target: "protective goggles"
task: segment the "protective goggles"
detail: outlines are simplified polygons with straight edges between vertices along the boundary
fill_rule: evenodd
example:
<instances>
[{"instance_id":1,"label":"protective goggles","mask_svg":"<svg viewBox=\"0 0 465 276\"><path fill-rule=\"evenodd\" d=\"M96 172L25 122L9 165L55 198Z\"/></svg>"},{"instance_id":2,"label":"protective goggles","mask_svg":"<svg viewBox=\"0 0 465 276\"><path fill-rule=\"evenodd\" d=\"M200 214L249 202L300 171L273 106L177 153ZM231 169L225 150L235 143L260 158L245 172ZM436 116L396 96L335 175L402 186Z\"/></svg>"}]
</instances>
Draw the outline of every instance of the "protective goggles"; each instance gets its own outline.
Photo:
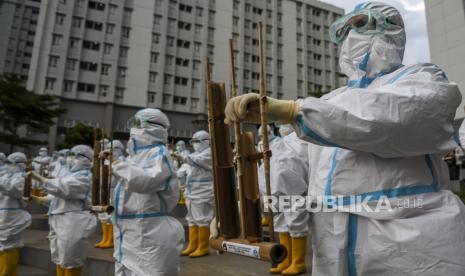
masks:
<instances>
[{"instance_id":1,"label":"protective goggles","mask_svg":"<svg viewBox=\"0 0 465 276\"><path fill-rule=\"evenodd\" d=\"M142 119L135 117L131 117L127 122L127 127L128 129L135 128L146 128L150 126L159 126L165 128L167 128L166 127L158 123L152 121L140 120Z\"/></svg>"},{"instance_id":2,"label":"protective goggles","mask_svg":"<svg viewBox=\"0 0 465 276\"><path fill-rule=\"evenodd\" d=\"M329 33L329 37L331 41L337 44L342 43L352 29L361 34L368 35L383 34L388 27L393 24L380 12L373 10L367 9L362 10L350 13L342 17L337 20L330 26Z\"/></svg>"},{"instance_id":3,"label":"protective goggles","mask_svg":"<svg viewBox=\"0 0 465 276\"><path fill-rule=\"evenodd\" d=\"M198 139L194 138L196 139L192 139L189 141L190 145L193 145L195 143L199 143L203 141L209 141L209 139Z\"/></svg>"},{"instance_id":4,"label":"protective goggles","mask_svg":"<svg viewBox=\"0 0 465 276\"><path fill-rule=\"evenodd\" d=\"M69 152L68 157L74 158L79 156L82 157L86 158L86 159L90 160L88 157L80 153L73 152Z\"/></svg>"}]
</instances>

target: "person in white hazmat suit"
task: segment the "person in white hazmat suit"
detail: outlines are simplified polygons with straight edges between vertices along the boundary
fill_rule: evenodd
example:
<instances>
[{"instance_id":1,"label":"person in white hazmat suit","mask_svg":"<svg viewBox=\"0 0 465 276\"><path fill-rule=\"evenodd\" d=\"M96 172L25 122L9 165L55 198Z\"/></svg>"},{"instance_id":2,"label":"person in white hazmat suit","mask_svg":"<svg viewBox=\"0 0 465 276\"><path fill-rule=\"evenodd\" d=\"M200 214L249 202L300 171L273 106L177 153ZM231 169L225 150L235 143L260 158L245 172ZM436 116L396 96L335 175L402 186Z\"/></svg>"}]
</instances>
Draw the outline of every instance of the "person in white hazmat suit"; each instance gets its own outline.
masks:
<instances>
[{"instance_id":1,"label":"person in white hazmat suit","mask_svg":"<svg viewBox=\"0 0 465 276\"><path fill-rule=\"evenodd\" d=\"M34 171L38 174L48 174L49 170L50 170L49 166L51 162L51 158L48 154L48 149L44 147L43 147L39 149L38 156L37 156L33 159L32 164ZM43 192L38 188L38 184L37 181L33 181L32 186L32 194L36 196L42 196Z\"/></svg>"},{"instance_id":2,"label":"person in white hazmat suit","mask_svg":"<svg viewBox=\"0 0 465 276\"><path fill-rule=\"evenodd\" d=\"M334 212L315 212L312 217L313 267L312 275L465 275L465 207L458 197L449 191L440 189L448 183L448 173L441 156L457 147L453 134L453 121L461 96L456 84L447 80L445 73L436 65L428 63L403 66L402 61L406 39L403 21L398 11L389 5L376 2L366 2L357 6L353 12L341 18L330 26L330 36L336 43L342 43L340 59L341 70L349 77L348 85L335 90L319 99L311 97L294 102L267 98L268 119L272 122L292 123L299 137L312 143L309 147L310 165L309 196L321 198L327 210L331 207ZM226 122L240 121L259 122L259 114L247 105L258 100L258 94L246 94L230 100L226 107Z\"/></svg>"},{"instance_id":3,"label":"person in white hazmat suit","mask_svg":"<svg viewBox=\"0 0 465 276\"><path fill-rule=\"evenodd\" d=\"M187 156L183 161L187 163L191 166L191 170L187 177L185 192L185 202L187 210L186 219L189 225L189 238L187 247L182 252L182 256L197 257L201 257L209 254L210 223L213 220L215 207L214 202L213 180L212 171L212 159L210 143L210 135L204 130L195 132L190 142L195 151Z\"/></svg>"},{"instance_id":4,"label":"person in white hazmat suit","mask_svg":"<svg viewBox=\"0 0 465 276\"><path fill-rule=\"evenodd\" d=\"M59 151L58 152L58 157L53 169L50 174L51 178L54 178L62 176L66 174L69 170L67 163L67 158L69 153L69 149L63 149Z\"/></svg>"},{"instance_id":5,"label":"person in white hazmat suit","mask_svg":"<svg viewBox=\"0 0 465 276\"><path fill-rule=\"evenodd\" d=\"M180 191L180 199L178 203L179 204L185 205L185 198L184 193L186 185L187 177L191 172L191 166L186 162L182 162L190 153L190 151L186 149L185 141L181 140L176 143L176 148L175 155L178 157L179 161L178 161L174 161L177 162L177 174L179 183ZM179 167L179 162L180 160L181 162L180 166Z\"/></svg>"},{"instance_id":6,"label":"person in white hazmat suit","mask_svg":"<svg viewBox=\"0 0 465 276\"><path fill-rule=\"evenodd\" d=\"M278 198L282 196L300 196L305 197L308 189L309 163L308 152L308 143L300 139L296 134L291 125L287 124L279 127L281 139L277 139L273 144L272 149L272 157L270 160L270 173L271 195ZM285 259L276 267L270 269L271 274L280 273L284 275L294 275L306 272L306 265L305 260L306 252L307 238L309 231L308 226L309 214L304 205L294 209L290 206L283 211L273 212L274 231L279 233L279 240L282 245L286 247L288 253ZM293 201L289 198L289 202Z\"/></svg>"},{"instance_id":7,"label":"person in white hazmat suit","mask_svg":"<svg viewBox=\"0 0 465 276\"><path fill-rule=\"evenodd\" d=\"M176 173L173 166L173 162L166 146L168 135L169 122L167 116L158 109L147 108L138 111L128 123L130 130L130 139L127 145L129 155L125 161L117 160L113 161L113 173L117 181L117 185L115 189L115 208L113 220L115 231L115 237L114 256L116 260L115 275L142 275L146 276L171 275L176 275L179 269L180 259L179 255L182 249L184 238L184 230L179 221L168 214L176 207L179 195Z\"/></svg>"},{"instance_id":8,"label":"person in white hazmat suit","mask_svg":"<svg viewBox=\"0 0 465 276\"><path fill-rule=\"evenodd\" d=\"M19 250L23 245L21 237L22 232L31 224L31 216L28 212L24 210L25 206L22 199L25 180L26 156L22 153L16 152L9 155L6 161L7 163L5 173L0 178L0 276L15 276L19 259Z\"/></svg>"},{"instance_id":9,"label":"person in white hazmat suit","mask_svg":"<svg viewBox=\"0 0 465 276\"><path fill-rule=\"evenodd\" d=\"M266 195L266 185L264 167L263 161L259 166L258 172L259 192L260 192L262 203L263 201L263 196ZM281 140L281 137L275 135L271 126L267 126L268 133L269 147L273 153L274 144ZM261 125L258 130L258 141L256 149L260 152L263 152L263 130ZM266 215L267 210L263 209L262 219L261 224L263 226L269 226L269 220L267 214ZM270 159L270 160L274 158L273 154Z\"/></svg>"},{"instance_id":10,"label":"person in white hazmat suit","mask_svg":"<svg viewBox=\"0 0 465 276\"><path fill-rule=\"evenodd\" d=\"M57 274L59 276L63 275L70 276L80 275L88 254L88 238L96 229L96 217L87 210L90 203L91 185L92 176L91 169L91 163L93 156L93 151L88 145L77 145L70 150L68 158L72 161L68 172L63 175L52 179L43 177L33 171L31 173L34 179L38 181L39 187L52 196L40 197L33 197L33 200L41 204L46 204L49 200L49 221L50 229L49 236L52 262L56 264Z\"/></svg>"},{"instance_id":11,"label":"person in white hazmat suit","mask_svg":"<svg viewBox=\"0 0 465 276\"><path fill-rule=\"evenodd\" d=\"M112 215L105 212L98 213L98 218L101 224L102 230L102 239L99 243L95 244L95 247L104 249L107 248L112 248L114 245L114 230L113 225L111 219ZM112 150L112 160L117 160L124 161L125 159L124 153L125 149L124 145L118 140L113 140L113 145L110 140L104 139L104 143L103 150L100 154L100 158L105 158L105 164L108 165L110 161L108 159L110 156L110 150ZM110 198L109 202L110 206L114 206L114 189L116 186L116 180L112 177L110 185Z\"/></svg>"}]
</instances>

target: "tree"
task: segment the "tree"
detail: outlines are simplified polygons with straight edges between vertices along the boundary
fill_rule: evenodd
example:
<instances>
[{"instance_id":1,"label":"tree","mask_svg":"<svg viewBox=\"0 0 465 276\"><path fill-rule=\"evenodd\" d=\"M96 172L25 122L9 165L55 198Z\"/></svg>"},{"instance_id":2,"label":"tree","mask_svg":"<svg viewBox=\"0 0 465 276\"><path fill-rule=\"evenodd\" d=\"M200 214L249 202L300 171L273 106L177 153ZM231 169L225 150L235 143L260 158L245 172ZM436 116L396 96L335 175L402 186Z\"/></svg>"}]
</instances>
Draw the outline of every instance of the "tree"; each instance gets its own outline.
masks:
<instances>
[{"instance_id":1,"label":"tree","mask_svg":"<svg viewBox=\"0 0 465 276\"><path fill-rule=\"evenodd\" d=\"M10 145L10 152L12 152L15 146L19 146L27 148L31 145L37 145L46 144L46 141L42 141L29 137L20 137L18 133L18 129L25 126L29 129L44 132L54 123L53 119L64 113L65 109L59 108L52 95L39 95L27 90L20 79L13 75L0 75L0 142Z\"/></svg>"},{"instance_id":2,"label":"tree","mask_svg":"<svg viewBox=\"0 0 465 276\"><path fill-rule=\"evenodd\" d=\"M83 144L88 145L92 147L93 146L94 136L94 130L92 127L85 125L81 123L77 123L75 126L70 128L66 129L65 134L65 138L63 143L58 145L58 149L66 149L64 148L70 149L74 146L76 145Z\"/></svg>"}]
</instances>

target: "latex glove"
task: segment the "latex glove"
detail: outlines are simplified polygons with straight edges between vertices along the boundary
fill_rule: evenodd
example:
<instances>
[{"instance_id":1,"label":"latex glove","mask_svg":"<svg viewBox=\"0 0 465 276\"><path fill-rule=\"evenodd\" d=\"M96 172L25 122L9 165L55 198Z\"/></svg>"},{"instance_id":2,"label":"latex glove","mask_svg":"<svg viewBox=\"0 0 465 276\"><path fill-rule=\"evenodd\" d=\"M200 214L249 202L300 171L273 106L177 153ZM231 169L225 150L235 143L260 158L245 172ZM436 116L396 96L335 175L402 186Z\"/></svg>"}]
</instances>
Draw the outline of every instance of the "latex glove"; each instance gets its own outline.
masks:
<instances>
[{"instance_id":1,"label":"latex glove","mask_svg":"<svg viewBox=\"0 0 465 276\"><path fill-rule=\"evenodd\" d=\"M31 195L32 201L44 206L48 207L50 204L51 200L50 198L46 196L42 197L38 197L38 196Z\"/></svg>"},{"instance_id":2,"label":"latex glove","mask_svg":"<svg viewBox=\"0 0 465 276\"><path fill-rule=\"evenodd\" d=\"M46 182L47 180L48 179L40 175L33 171L31 171L27 173L28 176L31 175L33 179L42 184Z\"/></svg>"},{"instance_id":3,"label":"latex glove","mask_svg":"<svg viewBox=\"0 0 465 276\"><path fill-rule=\"evenodd\" d=\"M249 93L235 97L229 100L225 109L225 117L226 115L225 123L229 124L236 121L242 121L259 124L260 123L259 94L253 93ZM292 123L300 110L300 106L296 101L290 100L278 100L267 96L267 113L268 123L272 123L275 122L283 124Z\"/></svg>"},{"instance_id":4,"label":"latex glove","mask_svg":"<svg viewBox=\"0 0 465 276\"><path fill-rule=\"evenodd\" d=\"M121 160L117 159L113 161L112 164L113 167L122 162Z\"/></svg>"}]
</instances>

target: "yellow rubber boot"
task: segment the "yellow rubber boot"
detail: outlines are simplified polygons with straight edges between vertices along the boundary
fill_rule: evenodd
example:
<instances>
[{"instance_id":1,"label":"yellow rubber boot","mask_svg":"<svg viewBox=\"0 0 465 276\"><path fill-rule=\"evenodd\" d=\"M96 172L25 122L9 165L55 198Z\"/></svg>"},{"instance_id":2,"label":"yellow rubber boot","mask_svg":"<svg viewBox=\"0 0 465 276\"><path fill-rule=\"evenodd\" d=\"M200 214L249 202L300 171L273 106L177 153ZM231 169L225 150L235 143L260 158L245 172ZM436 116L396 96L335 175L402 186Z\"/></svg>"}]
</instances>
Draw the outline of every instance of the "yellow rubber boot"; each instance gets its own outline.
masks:
<instances>
[{"instance_id":1,"label":"yellow rubber boot","mask_svg":"<svg viewBox=\"0 0 465 276\"><path fill-rule=\"evenodd\" d=\"M59 265L56 265L56 275L59 276L65 276L65 269Z\"/></svg>"},{"instance_id":2,"label":"yellow rubber boot","mask_svg":"<svg viewBox=\"0 0 465 276\"><path fill-rule=\"evenodd\" d=\"M198 246L196 250L189 255L189 257L201 257L209 254L209 244L210 228L208 227L199 227Z\"/></svg>"},{"instance_id":3,"label":"yellow rubber boot","mask_svg":"<svg viewBox=\"0 0 465 276\"><path fill-rule=\"evenodd\" d=\"M12 249L0 252L0 276L16 276L16 272L19 259L19 248L14 248L16 249Z\"/></svg>"},{"instance_id":4,"label":"yellow rubber boot","mask_svg":"<svg viewBox=\"0 0 465 276\"><path fill-rule=\"evenodd\" d=\"M82 268L74 268L70 269L65 269L65 273L64 276L80 276L81 274L81 272Z\"/></svg>"},{"instance_id":5,"label":"yellow rubber boot","mask_svg":"<svg viewBox=\"0 0 465 276\"><path fill-rule=\"evenodd\" d=\"M261 223L262 226L268 226L269 224L269 220L267 216L266 216L262 218Z\"/></svg>"},{"instance_id":6,"label":"yellow rubber boot","mask_svg":"<svg viewBox=\"0 0 465 276\"><path fill-rule=\"evenodd\" d=\"M199 227L197 226L189 226L189 236L188 245L184 251L182 251L181 256L187 256L196 250L198 246Z\"/></svg>"},{"instance_id":7,"label":"yellow rubber boot","mask_svg":"<svg viewBox=\"0 0 465 276\"><path fill-rule=\"evenodd\" d=\"M292 262L290 266L282 272L282 275L298 275L306 272L306 264L305 260L306 254L306 249L307 237L305 236L303 237L295 238L291 238L292 244L291 246L292 250Z\"/></svg>"},{"instance_id":8,"label":"yellow rubber boot","mask_svg":"<svg viewBox=\"0 0 465 276\"><path fill-rule=\"evenodd\" d=\"M106 240L108 234L107 233L107 228L105 223L101 223L102 229L102 237L101 241L94 245L97 248L101 248L104 243Z\"/></svg>"},{"instance_id":9,"label":"yellow rubber boot","mask_svg":"<svg viewBox=\"0 0 465 276\"><path fill-rule=\"evenodd\" d=\"M113 246L113 225L111 224L105 224L106 230L106 234L107 232L106 238L103 243L103 244L100 245L100 248L112 248Z\"/></svg>"},{"instance_id":10,"label":"yellow rubber boot","mask_svg":"<svg viewBox=\"0 0 465 276\"><path fill-rule=\"evenodd\" d=\"M285 247L287 251L287 255L285 259L280 263L279 263L277 267L273 268L270 269L270 273L274 274L278 274L280 273L291 265L292 256L291 243L291 238L288 232L280 232L279 235L280 244L284 246Z\"/></svg>"}]
</instances>

